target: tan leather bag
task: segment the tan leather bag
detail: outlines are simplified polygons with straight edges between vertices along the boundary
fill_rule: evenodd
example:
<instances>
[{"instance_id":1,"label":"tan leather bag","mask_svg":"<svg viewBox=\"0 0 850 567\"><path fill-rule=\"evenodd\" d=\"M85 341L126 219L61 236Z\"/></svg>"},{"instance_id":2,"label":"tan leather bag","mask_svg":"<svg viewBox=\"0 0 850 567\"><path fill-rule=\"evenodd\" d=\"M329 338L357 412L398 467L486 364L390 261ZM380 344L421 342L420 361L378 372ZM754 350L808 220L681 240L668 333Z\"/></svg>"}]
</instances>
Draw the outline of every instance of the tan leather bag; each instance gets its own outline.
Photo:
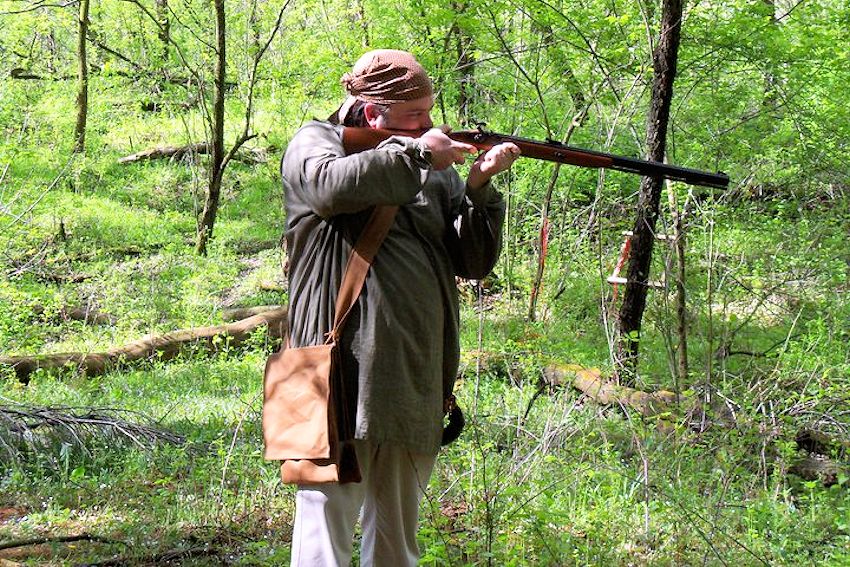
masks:
<instances>
[{"instance_id":1,"label":"tan leather bag","mask_svg":"<svg viewBox=\"0 0 850 567\"><path fill-rule=\"evenodd\" d=\"M353 394L345 391L340 364L337 342L348 314L359 296L369 268L394 219L398 207L382 206L376 208L351 253L336 301L334 326L325 345L290 348L287 343L268 359L264 374L263 428L266 460L281 460L281 476L284 483L307 484L358 482L362 479L352 443L351 417L344 414Z\"/></svg>"}]
</instances>

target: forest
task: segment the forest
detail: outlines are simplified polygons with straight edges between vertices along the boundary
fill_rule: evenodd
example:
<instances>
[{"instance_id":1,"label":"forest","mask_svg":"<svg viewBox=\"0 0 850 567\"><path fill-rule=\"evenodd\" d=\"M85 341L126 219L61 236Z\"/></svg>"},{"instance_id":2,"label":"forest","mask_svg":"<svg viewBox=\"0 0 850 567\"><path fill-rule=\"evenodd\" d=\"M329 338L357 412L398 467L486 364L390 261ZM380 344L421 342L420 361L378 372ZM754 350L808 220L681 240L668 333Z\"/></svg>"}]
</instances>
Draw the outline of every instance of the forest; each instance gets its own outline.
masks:
<instances>
[{"instance_id":1,"label":"forest","mask_svg":"<svg viewBox=\"0 0 850 567\"><path fill-rule=\"evenodd\" d=\"M397 48L413 52L434 79L434 121L459 130L475 128L729 175L728 187L708 187L619 171L522 158L495 182L508 203L502 253L494 272L482 281L461 281L461 372L454 391L467 419L461 438L442 450L421 507L419 539L423 565L850 565L850 166L850 104L850 4L839 0L454 0L434 3L420 0L0 0L0 565L284 565L289 563L295 489L280 482L278 463L263 460L263 367L286 333L287 279L280 160L293 134L310 119L327 117L344 99L340 78L370 48Z\"/></svg>"}]
</instances>

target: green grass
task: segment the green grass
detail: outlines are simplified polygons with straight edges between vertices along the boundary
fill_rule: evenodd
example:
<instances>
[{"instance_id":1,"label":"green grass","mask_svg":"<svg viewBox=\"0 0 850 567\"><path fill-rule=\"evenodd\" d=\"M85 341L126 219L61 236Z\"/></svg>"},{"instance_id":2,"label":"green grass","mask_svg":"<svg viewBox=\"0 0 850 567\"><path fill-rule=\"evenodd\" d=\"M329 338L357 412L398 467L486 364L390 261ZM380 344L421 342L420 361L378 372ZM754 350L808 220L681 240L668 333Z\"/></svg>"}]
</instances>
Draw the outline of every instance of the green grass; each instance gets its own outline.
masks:
<instances>
[{"instance_id":1,"label":"green grass","mask_svg":"<svg viewBox=\"0 0 850 567\"><path fill-rule=\"evenodd\" d=\"M850 361L847 349L848 222L846 200L797 207L781 201L702 202L688 221L688 292L691 374L681 388L693 398L713 400L705 418L682 410L661 422L618 407L601 407L566 386L539 389L543 368L552 360L612 370L603 306L617 308L605 279L616 259L630 206L629 184L617 185L599 202L600 226L587 228L589 172L555 208L549 254L536 321L527 322L528 296L536 264L537 196L545 177L538 166L523 165L511 190L515 210L495 288L482 298L482 313L472 292L462 303L463 374L456 391L469 423L462 438L442 453L422 508L421 540L425 565L842 565L850 561L850 504L845 473L831 486L798 478L787 470L799 455L793 438L802 427L816 426L846 438ZM285 303L285 293L264 291L259 283L283 280L281 189L277 177L279 150L260 166L232 163L225 176L220 213L207 258L194 255L195 220L203 194L206 163L148 162L118 166L117 158L153 145L185 143L203 136L196 112L179 116L175 105L158 114L142 113L136 104L150 93L114 78L96 80L87 154L69 160L74 95L66 84L0 85L0 200L8 210L0 220L0 355L104 350L150 333L220 323L223 307ZM132 412L127 417L184 436L181 446L163 443L142 450L118 435L87 437L86 449L47 435L39 450L0 459L0 541L46 535L94 534L114 543L82 542L24 549L15 558L33 564L66 565L206 547L215 553L184 559L185 564L279 565L288 561L293 489L279 484L276 466L261 459L260 399L263 362L272 347L260 333L247 345L209 353L189 351L173 361L149 360L94 378L70 371L36 373L26 387L6 368L0 385L0 405L113 408ZM674 324L669 298L653 290L644 319L640 387L672 388L670 338ZM273 90L260 104L257 129L280 148L304 113L294 92ZM88 325L66 318L64 308L87 304L114 317L112 324ZM229 137L238 130L239 108L229 105ZM704 387L710 368L712 389Z\"/></svg>"}]
</instances>

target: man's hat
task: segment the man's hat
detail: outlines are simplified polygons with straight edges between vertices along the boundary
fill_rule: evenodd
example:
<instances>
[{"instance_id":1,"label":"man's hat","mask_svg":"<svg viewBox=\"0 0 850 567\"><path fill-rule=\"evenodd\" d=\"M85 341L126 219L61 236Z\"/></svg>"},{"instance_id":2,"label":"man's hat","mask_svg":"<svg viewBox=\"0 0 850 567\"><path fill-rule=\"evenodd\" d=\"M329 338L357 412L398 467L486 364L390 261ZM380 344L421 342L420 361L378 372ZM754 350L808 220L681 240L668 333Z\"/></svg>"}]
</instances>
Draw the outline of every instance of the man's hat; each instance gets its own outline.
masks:
<instances>
[{"instance_id":1,"label":"man's hat","mask_svg":"<svg viewBox=\"0 0 850 567\"><path fill-rule=\"evenodd\" d=\"M388 105L433 95L432 83L425 70L412 54L401 50L382 49L370 51L361 56L354 65L351 72L344 75L341 81L349 96L338 112L340 121L344 120L345 116L357 100Z\"/></svg>"}]
</instances>

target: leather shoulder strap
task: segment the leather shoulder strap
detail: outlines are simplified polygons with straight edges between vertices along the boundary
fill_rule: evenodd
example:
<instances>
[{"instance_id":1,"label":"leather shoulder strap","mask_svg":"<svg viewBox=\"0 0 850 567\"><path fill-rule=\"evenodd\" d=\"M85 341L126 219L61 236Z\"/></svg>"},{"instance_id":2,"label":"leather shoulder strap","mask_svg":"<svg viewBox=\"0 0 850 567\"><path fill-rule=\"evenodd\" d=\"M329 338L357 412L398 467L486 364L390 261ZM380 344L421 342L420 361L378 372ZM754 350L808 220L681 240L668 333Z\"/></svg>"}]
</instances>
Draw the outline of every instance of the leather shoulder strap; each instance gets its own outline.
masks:
<instances>
[{"instance_id":1,"label":"leather shoulder strap","mask_svg":"<svg viewBox=\"0 0 850 567\"><path fill-rule=\"evenodd\" d=\"M328 338L328 342L336 340L350 311L360 294L368 271L380 246L388 233L397 212L399 206L376 206L366 226L357 241L349 258L337 298L335 309L334 327Z\"/></svg>"}]
</instances>

